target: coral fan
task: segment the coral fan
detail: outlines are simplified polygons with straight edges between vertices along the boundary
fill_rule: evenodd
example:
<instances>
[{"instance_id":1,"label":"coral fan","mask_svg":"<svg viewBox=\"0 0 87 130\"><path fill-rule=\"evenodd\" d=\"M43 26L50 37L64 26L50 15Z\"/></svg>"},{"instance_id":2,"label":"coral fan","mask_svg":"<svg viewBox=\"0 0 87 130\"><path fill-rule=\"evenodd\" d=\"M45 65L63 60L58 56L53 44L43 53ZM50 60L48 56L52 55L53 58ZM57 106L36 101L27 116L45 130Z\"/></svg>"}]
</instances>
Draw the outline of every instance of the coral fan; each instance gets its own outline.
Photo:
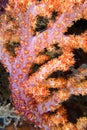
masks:
<instances>
[{"instance_id":1,"label":"coral fan","mask_svg":"<svg viewBox=\"0 0 87 130\"><path fill-rule=\"evenodd\" d=\"M74 56L74 50L81 48L86 54L87 50L87 31L83 30L83 32L79 35L67 35L67 27L68 29L74 24L72 23L82 19L87 20L87 0L43 0L39 1L35 0L10 0L6 8L6 13L0 16L0 25L1 29L0 34L0 60L2 64L6 67L10 75L9 79L10 85L11 95L12 101L15 107L21 115L23 115L29 122L34 123L36 127L42 128L46 130L50 130L59 129L61 124L62 129L71 128L78 130L78 126L72 124L68 124L67 115L65 108L60 104L65 101L72 95L86 95L87 93L87 79L86 81L87 73L87 68L85 67L79 68L77 73L68 78L63 77L59 76L53 78L51 74L57 70L64 73L74 66L76 62ZM72 72L75 73L73 69L72 68ZM85 118L82 119L87 122Z\"/></svg>"}]
</instances>

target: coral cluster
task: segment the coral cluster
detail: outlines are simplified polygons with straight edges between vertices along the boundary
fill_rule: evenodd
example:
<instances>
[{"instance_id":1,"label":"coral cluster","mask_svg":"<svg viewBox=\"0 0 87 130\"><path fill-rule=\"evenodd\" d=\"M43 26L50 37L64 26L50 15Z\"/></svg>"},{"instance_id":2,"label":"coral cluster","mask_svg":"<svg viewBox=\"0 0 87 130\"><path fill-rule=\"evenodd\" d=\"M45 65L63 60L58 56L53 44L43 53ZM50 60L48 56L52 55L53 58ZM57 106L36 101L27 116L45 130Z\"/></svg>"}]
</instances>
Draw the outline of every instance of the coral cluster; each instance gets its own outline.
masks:
<instances>
[{"instance_id":1,"label":"coral cluster","mask_svg":"<svg viewBox=\"0 0 87 130\"><path fill-rule=\"evenodd\" d=\"M73 24L73 22L77 22L78 20L83 19L83 22L87 20L87 0L9 0L9 3L6 8L6 13L0 16L0 60L2 64L6 67L7 72L9 72L9 78L11 94L11 98L14 105L18 112L26 118L29 122L34 123L35 126L46 130L67 130L67 127L69 130L73 129L80 130L83 126L83 129L87 128L86 123L80 127L78 122L87 122L87 120L85 117L80 120L74 125L68 122L67 117L67 113L65 109L61 104L68 99L72 95L87 95L87 66L79 68L76 73L73 68L76 63L74 51L77 49L82 49L84 53L87 53L87 32L84 28L83 32L78 35L72 34L67 35L67 31ZM53 73L57 71L64 73L71 70L73 74L70 77L66 76L66 78L60 74L53 77Z\"/></svg>"}]
</instances>

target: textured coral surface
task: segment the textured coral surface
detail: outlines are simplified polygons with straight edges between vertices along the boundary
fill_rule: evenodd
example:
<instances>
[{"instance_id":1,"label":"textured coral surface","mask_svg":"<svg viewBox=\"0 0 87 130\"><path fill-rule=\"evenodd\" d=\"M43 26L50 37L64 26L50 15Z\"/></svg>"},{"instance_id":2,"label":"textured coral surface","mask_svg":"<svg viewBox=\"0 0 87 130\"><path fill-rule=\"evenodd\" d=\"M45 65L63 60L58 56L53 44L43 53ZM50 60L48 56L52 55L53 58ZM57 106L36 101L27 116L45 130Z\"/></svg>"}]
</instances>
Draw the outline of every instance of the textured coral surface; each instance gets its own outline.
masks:
<instances>
[{"instance_id":1,"label":"textured coral surface","mask_svg":"<svg viewBox=\"0 0 87 130\"><path fill-rule=\"evenodd\" d=\"M86 123L87 125L87 120L84 116L82 119L78 119L74 125L68 121L67 116L67 112L65 108L62 103L68 99L73 95L81 95L83 96L87 94L87 59L86 61L87 55L87 33L86 29L87 25L87 1L85 0L39 0L41 1L35 0L9 0L9 3L5 9L6 13L0 16L0 61L4 66L9 74L9 78L12 102L20 114L26 118L29 122L33 123L36 127L47 130L67 130L67 128L70 130L74 129L78 130L87 128ZM73 24L76 23L78 27L80 21L85 25L80 32L77 33L72 31L71 30L69 34L70 27L73 27ZM78 58L77 58L80 53L83 54L84 53L85 62L83 62L83 65L77 64ZM79 122L82 122L81 127L79 126ZM72 73L69 75L70 71Z\"/></svg>"}]
</instances>

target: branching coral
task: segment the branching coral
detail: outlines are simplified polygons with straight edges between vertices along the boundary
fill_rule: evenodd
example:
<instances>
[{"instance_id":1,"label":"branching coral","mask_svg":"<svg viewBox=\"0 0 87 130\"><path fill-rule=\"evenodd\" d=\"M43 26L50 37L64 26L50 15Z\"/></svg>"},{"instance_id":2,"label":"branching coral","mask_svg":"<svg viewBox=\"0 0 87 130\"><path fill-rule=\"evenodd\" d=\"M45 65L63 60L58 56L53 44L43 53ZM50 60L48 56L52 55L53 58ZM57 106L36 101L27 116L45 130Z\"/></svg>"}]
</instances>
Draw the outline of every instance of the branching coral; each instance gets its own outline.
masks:
<instances>
[{"instance_id":1,"label":"branching coral","mask_svg":"<svg viewBox=\"0 0 87 130\"><path fill-rule=\"evenodd\" d=\"M0 34L0 60L4 65L7 69L10 74L9 80L10 82L11 95L12 101L16 109L25 117L31 122L37 126L46 130L59 129L60 124L65 125L67 122L67 115L65 109L61 105L62 102L66 100L72 95L77 95L81 94L83 95L87 94L87 81L85 77L87 76L87 68L83 69L79 69L79 74L76 74L67 79L59 77L55 79L56 78L50 78L50 75L54 72L58 70L64 72L68 71L75 63L74 55L73 50L81 48L85 52L87 52L87 31L85 31L79 35L65 35L67 28L71 27L73 23L80 19L84 19L87 20L87 0L53 0L55 1L49 0L44 0L40 1L32 0L10 0L7 6L6 10L6 14L0 16L1 20L0 25L1 29ZM19 45L14 47L15 51L14 52L15 56L8 52L8 47L9 43L20 43ZM36 63L40 67L35 70L34 69ZM41 21L42 17L43 22L39 24L37 20ZM67 128L70 128L71 125L67 125ZM41 25L38 28L37 25Z\"/></svg>"},{"instance_id":2,"label":"branching coral","mask_svg":"<svg viewBox=\"0 0 87 130\"><path fill-rule=\"evenodd\" d=\"M13 120L14 120L14 124L15 130L20 120L21 119L19 115L17 115L15 110L13 109L15 108L11 108L11 104L6 104L8 105L6 105L1 106L0 104L0 122L1 122L0 125L0 129L5 129L5 127L9 125L9 123L10 125ZM1 121L2 120L2 123ZM1 126L1 124L2 124L2 125Z\"/></svg>"}]
</instances>

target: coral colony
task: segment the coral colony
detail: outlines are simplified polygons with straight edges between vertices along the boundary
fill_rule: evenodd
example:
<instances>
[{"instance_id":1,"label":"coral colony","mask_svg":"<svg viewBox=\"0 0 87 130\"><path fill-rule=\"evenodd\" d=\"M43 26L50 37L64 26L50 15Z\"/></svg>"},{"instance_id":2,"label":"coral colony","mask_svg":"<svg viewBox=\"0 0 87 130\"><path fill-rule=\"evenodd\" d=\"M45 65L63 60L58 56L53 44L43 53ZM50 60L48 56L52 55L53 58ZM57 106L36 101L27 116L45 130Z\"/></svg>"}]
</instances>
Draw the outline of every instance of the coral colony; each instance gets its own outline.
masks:
<instances>
[{"instance_id":1,"label":"coral colony","mask_svg":"<svg viewBox=\"0 0 87 130\"><path fill-rule=\"evenodd\" d=\"M75 54L77 50L81 50L85 55L87 52L87 33L86 29L87 23L87 0L10 0L5 9L7 11L0 16L0 61L4 66L9 74L9 78L11 94L11 99L14 106L17 111L31 123L36 127L46 130L69 130L73 129L78 130L87 128L87 121L86 116L80 119L74 124L69 122L67 118L67 114L66 110L62 105L63 102L67 100L73 95L81 95L83 96L87 94L87 67L85 63L80 68L79 64L75 71L75 67L78 59L75 58ZM69 33L69 30L72 25L77 22L77 24L82 21L85 27L83 28L82 32L74 33L73 32ZM72 71L72 75L68 76L69 71Z\"/></svg>"}]
</instances>

